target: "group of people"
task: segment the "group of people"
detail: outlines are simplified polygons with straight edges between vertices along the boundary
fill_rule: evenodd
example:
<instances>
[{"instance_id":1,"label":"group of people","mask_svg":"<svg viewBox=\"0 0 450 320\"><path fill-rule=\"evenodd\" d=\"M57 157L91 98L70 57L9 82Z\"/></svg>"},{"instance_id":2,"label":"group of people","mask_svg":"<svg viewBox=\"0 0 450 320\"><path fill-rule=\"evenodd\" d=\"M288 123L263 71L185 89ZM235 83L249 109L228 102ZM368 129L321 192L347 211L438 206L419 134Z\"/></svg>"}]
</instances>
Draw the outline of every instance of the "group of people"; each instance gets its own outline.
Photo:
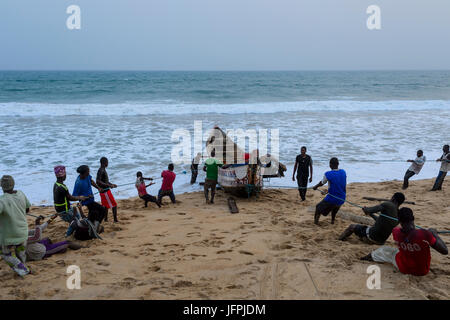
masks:
<instances>
[{"instance_id":1,"label":"group of people","mask_svg":"<svg viewBox=\"0 0 450 320\"><path fill-rule=\"evenodd\" d=\"M104 229L101 222L108 221L108 210L112 209L114 223L119 222L117 212L117 204L110 189L118 188L116 184L111 183L107 172L108 162L107 157L102 157L95 181L90 174L90 169L86 164L77 168L78 176L71 194L65 184L66 176L66 167L61 165L54 167L56 181L53 187L53 193L55 214L51 215L46 222L42 223L45 217L41 216L37 217L33 228L28 227L27 218L31 205L24 193L14 189L15 182L12 176L4 175L1 179L1 187L4 193L0 197L0 231L1 257L18 275L25 276L31 272L25 261L41 260L54 254L64 252L68 249L77 250L83 246L68 240L54 243L50 238L43 236L45 230L58 216L64 221L68 223L66 237L73 235L75 239L81 241L99 238ZM154 202L160 207L163 196L169 196L173 203L175 203L175 197L172 186L176 176L173 171L175 165L171 164L161 173L162 185L157 198L147 193L144 180L154 180L150 178L144 178L141 172L137 173L136 187L140 198L144 200L146 208L148 202ZM101 204L95 201L92 187L96 188L100 194ZM71 206L71 201L78 202L76 206ZM87 217L83 211L84 206L88 211Z\"/></svg>"},{"instance_id":2,"label":"group of people","mask_svg":"<svg viewBox=\"0 0 450 320\"><path fill-rule=\"evenodd\" d=\"M352 224L342 233L339 239L344 241L354 234L367 243L382 246L360 259L370 261L390 263L402 273L420 276L426 275L429 271L431 262L430 247L444 255L448 255L448 249L436 230L431 228L427 230L415 228L413 211L406 207L399 208L405 201L404 193L398 192L393 195L391 199L373 207L362 207L363 213L374 219L375 223L371 227L359 224ZM345 170L339 168L339 160L334 157L329 161L330 171L325 172L323 179L312 188L315 190L328 183L328 191L323 193L327 196L315 206L314 223L318 225L320 216L326 216L331 212L331 223L334 224L336 215L346 200L346 192L347 176ZM293 174L293 181L297 172L298 187L301 199L305 200L308 179L312 183L312 158L306 154L306 147L301 147L301 154L297 156ZM440 172L431 191L440 190L445 177L450 167L450 160L449 145L444 145L443 154L437 161L441 162ZM418 150L416 160L407 160L412 163L405 175L403 189L407 189L409 178L420 172L426 160L422 150ZM392 233L397 248L384 245Z\"/></svg>"},{"instance_id":3,"label":"group of people","mask_svg":"<svg viewBox=\"0 0 450 320\"><path fill-rule=\"evenodd\" d=\"M15 183L13 177L6 175L1 178L1 186L3 194L0 198L0 213L1 257L21 277L31 272L26 264L27 260L39 260L69 249L76 250L82 248L78 244L68 241L53 243L51 239L43 237L44 229L58 216L68 224L66 237L73 234L76 240L86 240L99 238L104 229L101 223L108 220L108 210L112 209L114 223L118 222L117 204L111 191L118 186L110 182L107 170L109 163L107 157L102 157L95 181L90 174L90 169L86 164L77 168L78 176L75 183L72 194L64 183L66 179L66 168L61 165L54 168L56 181L53 187L54 206L56 213L43 223L44 216L37 217L34 228L29 231L26 216L29 212L31 205L24 193L14 189ZM361 259L381 262L390 262L403 273L418 275L424 275L429 272L430 262L430 247L445 255L449 251L435 229L416 229L412 209L405 207L400 208L406 198L402 193L396 192L390 200L370 208L364 207L363 212L375 220L375 224L371 227L355 224L350 225L338 239L345 241L353 234L368 243L382 246ZM321 216L326 216L331 213L331 223L335 223L335 218L339 210L346 200L346 192L347 176L345 170L339 168L339 160L334 157L329 161L330 171L325 172L322 180L312 188L315 190L328 183L328 191L325 198L315 206L314 223L318 225ZM162 183L157 197L150 195L145 188L154 184L153 178L145 178L141 172L137 172L135 186L139 196L144 202L145 207L151 202L161 207L163 197L168 196L172 203L176 203L173 185L176 178L173 164L169 164L168 169L161 172ZM302 147L301 152L296 158L292 179L297 181L301 200L305 201L308 182L312 182L313 172L313 160L306 152L306 147ZM206 203L213 204L218 180L218 170L224 164L215 157L215 149L205 163L203 169L206 173L204 192ZM441 168L431 191L441 190L445 176L450 168L450 154L449 145L444 145L442 155L437 161L441 162ZM408 188L410 178L420 172L426 160L422 150L418 150L416 159L407 161L412 163L405 174L403 188ZM191 184L196 182L201 153L194 158L191 168L192 172ZM383 245L392 233L398 248L387 247ZM92 187L96 188L100 194L101 204L95 201ZM78 201L76 206L71 206L71 201ZM88 215L84 214L83 207L87 207Z\"/></svg>"}]
</instances>

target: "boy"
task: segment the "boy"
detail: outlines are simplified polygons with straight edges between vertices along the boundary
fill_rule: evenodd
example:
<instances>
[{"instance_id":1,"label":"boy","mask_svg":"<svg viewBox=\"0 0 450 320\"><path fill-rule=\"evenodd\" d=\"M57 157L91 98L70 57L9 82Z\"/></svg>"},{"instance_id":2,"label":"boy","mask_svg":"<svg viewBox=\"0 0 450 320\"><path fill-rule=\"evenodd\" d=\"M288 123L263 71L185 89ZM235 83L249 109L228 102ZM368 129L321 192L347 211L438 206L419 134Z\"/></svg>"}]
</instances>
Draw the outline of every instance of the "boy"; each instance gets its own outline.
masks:
<instances>
[{"instance_id":1,"label":"boy","mask_svg":"<svg viewBox=\"0 0 450 320\"><path fill-rule=\"evenodd\" d=\"M162 205L158 202L157 198L147 193L146 188L154 184L156 184L152 182L147 185L146 185L144 180L154 180L151 178L144 178L142 174L143 173L139 171L136 175L137 177L135 186L136 186L138 193L139 197L143 200L145 201L145 208L149 207L148 206L148 202L153 202L157 204L160 209Z\"/></svg>"},{"instance_id":2,"label":"boy","mask_svg":"<svg viewBox=\"0 0 450 320\"><path fill-rule=\"evenodd\" d=\"M106 207L106 212L104 220L107 221L108 215L108 209L112 207L114 222L116 223L118 222L117 215L117 204L111 192L111 188L116 188L117 185L110 183L108 175L106 169L109 163L107 157L102 157L100 160L101 167L99 169L97 173L96 182L98 186L102 188L102 191L99 191L101 199L102 206Z\"/></svg>"}]
</instances>

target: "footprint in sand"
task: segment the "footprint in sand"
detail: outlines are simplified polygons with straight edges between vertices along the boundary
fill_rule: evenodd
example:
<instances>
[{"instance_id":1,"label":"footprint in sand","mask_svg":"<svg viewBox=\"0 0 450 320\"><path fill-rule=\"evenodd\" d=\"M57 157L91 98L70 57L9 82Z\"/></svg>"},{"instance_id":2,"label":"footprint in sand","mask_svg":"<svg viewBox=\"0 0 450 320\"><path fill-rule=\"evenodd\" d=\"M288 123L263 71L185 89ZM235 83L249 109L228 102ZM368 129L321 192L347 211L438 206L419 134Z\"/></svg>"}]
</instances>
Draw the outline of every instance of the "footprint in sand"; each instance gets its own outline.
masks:
<instances>
[{"instance_id":1,"label":"footprint in sand","mask_svg":"<svg viewBox=\"0 0 450 320\"><path fill-rule=\"evenodd\" d=\"M193 283L189 281L181 280L179 281L178 281L172 286L175 287L189 287L193 286Z\"/></svg>"}]
</instances>

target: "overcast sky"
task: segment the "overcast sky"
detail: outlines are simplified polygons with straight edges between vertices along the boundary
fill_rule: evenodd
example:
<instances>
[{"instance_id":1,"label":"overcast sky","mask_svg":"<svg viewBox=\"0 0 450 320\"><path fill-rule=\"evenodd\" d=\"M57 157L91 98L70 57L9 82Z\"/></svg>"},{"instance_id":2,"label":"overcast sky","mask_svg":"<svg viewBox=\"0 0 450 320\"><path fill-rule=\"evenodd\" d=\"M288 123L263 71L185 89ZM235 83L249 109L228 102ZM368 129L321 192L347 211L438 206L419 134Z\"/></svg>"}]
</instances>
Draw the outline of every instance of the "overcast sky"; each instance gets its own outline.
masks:
<instances>
[{"instance_id":1,"label":"overcast sky","mask_svg":"<svg viewBox=\"0 0 450 320\"><path fill-rule=\"evenodd\" d=\"M450 69L450 0L217 0L0 0L0 69L39 70L105 70L343 70L366 69ZM369 31L366 26L366 8L373 3L381 7L381 30ZM73 4L81 7L81 30L68 30L66 26L66 8Z\"/></svg>"}]
</instances>

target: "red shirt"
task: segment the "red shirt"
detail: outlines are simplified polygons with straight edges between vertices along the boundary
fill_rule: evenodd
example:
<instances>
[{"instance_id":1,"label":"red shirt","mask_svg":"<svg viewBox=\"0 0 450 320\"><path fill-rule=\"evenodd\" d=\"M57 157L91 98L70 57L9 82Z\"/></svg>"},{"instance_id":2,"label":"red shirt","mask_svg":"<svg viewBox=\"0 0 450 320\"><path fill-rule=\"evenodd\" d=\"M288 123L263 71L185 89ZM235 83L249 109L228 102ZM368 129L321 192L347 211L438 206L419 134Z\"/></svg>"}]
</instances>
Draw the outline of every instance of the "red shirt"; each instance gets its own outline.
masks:
<instances>
[{"instance_id":1,"label":"red shirt","mask_svg":"<svg viewBox=\"0 0 450 320\"><path fill-rule=\"evenodd\" d=\"M161 190L166 191L172 191L173 189L172 185L176 177L176 175L174 172L167 170L166 170L161 173L161 177L163 178L162 187L161 185Z\"/></svg>"},{"instance_id":2,"label":"red shirt","mask_svg":"<svg viewBox=\"0 0 450 320\"><path fill-rule=\"evenodd\" d=\"M403 233L399 227L393 229L393 237L399 247L399 251L396 256L396 263L401 273L410 274L418 276L422 276L428 274L430 267L431 257L430 250L430 246L432 246L436 243L436 239L430 231L421 229L417 229L407 234Z\"/></svg>"},{"instance_id":3,"label":"red shirt","mask_svg":"<svg viewBox=\"0 0 450 320\"><path fill-rule=\"evenodd\" d=\"M142 183L136 184L137 191L138 189L138 194L139 196L143 196L148 194L146 190L146 187L145 182L140 182Z\"/></svg>"}]
</instances>

